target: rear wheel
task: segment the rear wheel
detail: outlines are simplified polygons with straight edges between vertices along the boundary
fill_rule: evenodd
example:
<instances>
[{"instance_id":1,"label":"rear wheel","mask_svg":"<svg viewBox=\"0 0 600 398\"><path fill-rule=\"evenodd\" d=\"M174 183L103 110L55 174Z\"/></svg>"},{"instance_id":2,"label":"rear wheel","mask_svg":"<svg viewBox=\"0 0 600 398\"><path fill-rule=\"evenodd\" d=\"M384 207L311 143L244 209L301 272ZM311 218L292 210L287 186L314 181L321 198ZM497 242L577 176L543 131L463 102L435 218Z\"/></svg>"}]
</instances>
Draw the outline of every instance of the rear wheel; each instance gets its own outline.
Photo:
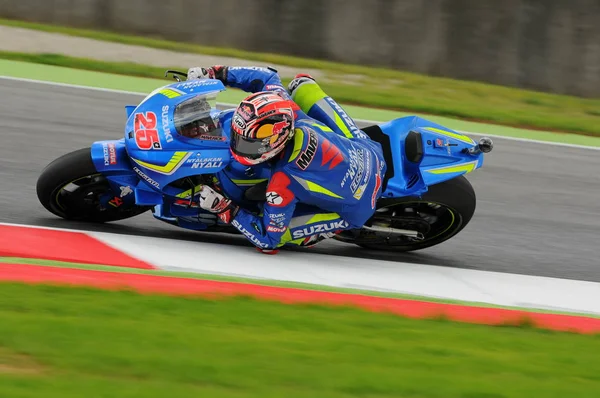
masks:
<instances>
[{"instance_id":1,"label":"rear wheel","mask_svg":"<svg viewBox=\"0 0 600 398\"><path fill-rule=\"evenodd\" d=\"M101 174L97 172L92 161L90 148L84 148L65 155L55 160L46 167L38 179L36 188L39 201L50 212L65 219L100 223L120 220L132 217L148 211L152 207L132 206L125 206L115 207L101 205L101 197L114 194L107 179Z\"/></svg>"},{"instance_id":2,"label":"rear wheel","mask_svg":"<svg viewBox=\"0 0 600 398\"><path fill-rule=\"evenodd\" d=\"M418 250L434 246L453 237L466 227L473 215L476 207L476 198L474 190L469 182L463 175L459 177L433 186L420 198L412 197L379 200L376 213L354 237L354 243L369 249L401 252Z\"/></svg>"}]
</instances>

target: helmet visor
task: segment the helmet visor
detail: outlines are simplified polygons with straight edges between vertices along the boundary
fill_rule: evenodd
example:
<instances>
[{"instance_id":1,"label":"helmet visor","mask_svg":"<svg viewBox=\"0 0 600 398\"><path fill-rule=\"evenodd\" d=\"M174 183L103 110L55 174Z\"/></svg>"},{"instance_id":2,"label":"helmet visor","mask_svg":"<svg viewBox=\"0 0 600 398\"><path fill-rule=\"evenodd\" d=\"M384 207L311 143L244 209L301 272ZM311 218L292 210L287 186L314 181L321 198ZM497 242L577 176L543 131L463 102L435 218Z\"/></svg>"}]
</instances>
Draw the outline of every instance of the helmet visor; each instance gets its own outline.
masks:
<instances>
[{"instance_id":1,"label":"helmet visor","mask_svg":"<svg viewBox=\"0 0 600 398\"><path fill-rule=\"evenodd\" d=\"M232 134L231 145L232 151L237 155L253 160L258 159L273 149L272 144L273 138L278 138L277 136L273 136L264 138L249 138L236 134Z\"/></svg>"}]
</instances>

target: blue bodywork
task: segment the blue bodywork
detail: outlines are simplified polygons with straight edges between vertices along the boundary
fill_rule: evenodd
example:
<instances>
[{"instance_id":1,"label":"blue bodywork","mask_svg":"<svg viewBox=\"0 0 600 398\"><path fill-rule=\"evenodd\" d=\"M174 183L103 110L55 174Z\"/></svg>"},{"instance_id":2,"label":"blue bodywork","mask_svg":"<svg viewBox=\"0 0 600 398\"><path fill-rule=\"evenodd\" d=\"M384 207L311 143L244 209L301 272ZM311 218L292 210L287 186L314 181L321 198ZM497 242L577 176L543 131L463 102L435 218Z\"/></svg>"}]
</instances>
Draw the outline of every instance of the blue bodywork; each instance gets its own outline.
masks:
<instances>
[{"instance_id":1,"label":"blue bodywork","mask_svg":"<svg viewBox=\"0 0 600 398\"><path fill-rule=\"evenodd\" d=\"M211 116L220 122L222 136L210 139L189 138L179 134L174 121L174 110L183 103L199 96L213 98L226 87L219 81L207 79L179 82L160 87L148 95L138 106L126 106L127 119L122 140L99 141L92 144L91 155L97 171L106 176L114 192L101 199L107 202L116 196L120 197L122 206L140 205L154 207L153 215L160 220L189 229L204 230L220 223L215 216L189 205L193 192L192 185L186 186L181 185L182 179L206 174L236 203L251 209L258 203L248 201L244 195L247 189L269 179L270 171L267 166L249 169L233 161L229 150L230 124L233 110L220 111L215 108L210 109ZM477 143L463 134L419 117L410 116L396 119L379 125L383 133L389 137L394 173L388 182L381 198L388 198L423 195L430 186L454 178L479 168L483 165L483 153L470 154L468 150L477 147ZM406 137L411 131L421 133L423 157L416 163L407 160L405 148Z\"/></svg>"}]
</instances>

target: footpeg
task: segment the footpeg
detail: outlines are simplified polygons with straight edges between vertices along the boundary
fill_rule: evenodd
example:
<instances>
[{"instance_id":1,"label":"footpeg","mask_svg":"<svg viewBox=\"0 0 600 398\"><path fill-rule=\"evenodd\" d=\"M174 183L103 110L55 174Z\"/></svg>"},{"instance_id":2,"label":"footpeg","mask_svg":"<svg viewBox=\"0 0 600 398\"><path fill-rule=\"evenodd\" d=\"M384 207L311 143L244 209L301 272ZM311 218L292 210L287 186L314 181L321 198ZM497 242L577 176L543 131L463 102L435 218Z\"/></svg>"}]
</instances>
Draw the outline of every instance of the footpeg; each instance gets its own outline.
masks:
<instances>
[{"instance_id":1,"label":"footpeg","mask_svg":"<svg viewBox=\"0 0 600 398\"><path fill-rule=\"evenodd\" d=\"M391 236L405 236L420 240L424 239L424 235L420 232L412 230L402 229L372 225L374 226L363 226L362 229L370 231L389 234Z\"/></svg>"}]
</instances>

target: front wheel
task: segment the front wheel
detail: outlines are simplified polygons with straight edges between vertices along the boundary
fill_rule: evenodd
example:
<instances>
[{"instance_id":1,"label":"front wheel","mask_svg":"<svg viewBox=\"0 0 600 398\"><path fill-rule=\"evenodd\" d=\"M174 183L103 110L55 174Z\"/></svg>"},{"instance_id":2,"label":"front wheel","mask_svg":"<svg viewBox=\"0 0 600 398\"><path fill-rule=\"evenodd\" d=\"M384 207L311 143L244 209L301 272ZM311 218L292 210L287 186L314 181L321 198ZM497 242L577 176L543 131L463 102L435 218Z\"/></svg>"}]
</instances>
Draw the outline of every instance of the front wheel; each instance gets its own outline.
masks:
<instances>
[{"instance_id":1,"label":"front wheel","mask_svg":"<svg viewBox=\"0 0 600 398\"><path fill-rule=\"evenodd\" d=\"M105 195L112 195L112 190L108 181L103 175L97 172L91 158L91 148L85 148L67 154L55 160L46 167L38 179L36 188L39 201L50 212L64 219L100 223L120 220L132 217L148 211L151 207L136 206L106 207L100 203L100 198Z\"/></svg>"},{"instance_id":2,"label":"front wheel","mask_svg":"<svg viewBox=\"0 0 600 398\"><path fill-rule=\"evenodd\" d=\"M466 227L473 215L476 207L476 198L474 190L464 175L432 186L422 197L413 197L382 199L378 201L376 213L365 225L369 228L364 228L355 234L353 242L368 249L403 252L424 249L441 243L453 237Z\"/></svg>"}]
</instances>

